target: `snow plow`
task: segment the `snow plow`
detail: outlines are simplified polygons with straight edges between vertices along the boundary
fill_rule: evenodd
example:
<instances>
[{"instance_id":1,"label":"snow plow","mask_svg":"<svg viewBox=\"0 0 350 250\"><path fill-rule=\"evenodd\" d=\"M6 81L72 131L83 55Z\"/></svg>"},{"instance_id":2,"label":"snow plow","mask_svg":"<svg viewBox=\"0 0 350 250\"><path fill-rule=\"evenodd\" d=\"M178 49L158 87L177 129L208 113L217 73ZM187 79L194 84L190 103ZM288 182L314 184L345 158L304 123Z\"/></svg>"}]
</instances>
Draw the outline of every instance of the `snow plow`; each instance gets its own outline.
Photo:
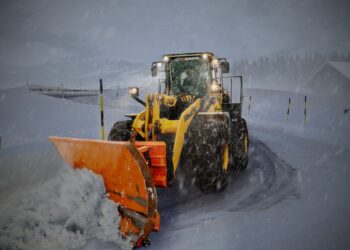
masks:
<instances>
[{"instance_id":1,"label":"snow plow","mask_svg":"<svg viewBox=\"0 0 350 250\"><path fill-rule=\"evenodd\" d=\"M121 234L126 237L131 237L134 246L150 246L149 236L151 232L160 230L160 217L157 208L157 197L156 188L165 188L171 186L176 178L177 169L181 169L185 174L187 185L194 185L205 192L223 189L227 184L228 175L232 169L239 171L247 168L249 143L247 125L245 121L241 116L243 96L243 80L240 76L231 76L231 93L225 88L223 74L229 73L229 64L225 58L217 58L213 53L205 52L198 53L170 54L163 56L163 60L152 63L151 70L153 77L160 73L164 78L159 84L158 93L146 95L145 101L139 99L139 88L129 88L130 96L146 107L140 114L130 114L126 116L131 119L116 122L109 133L108 141L71 138L53 137L49 138L56 147L65 162L76 168L87 168L103 178L109 198L118 204L121 217L119 226ZM233 77L238 77L240 81L240 100L236 103L232 101L232 81Z\"/></svg>"}]
</instances>

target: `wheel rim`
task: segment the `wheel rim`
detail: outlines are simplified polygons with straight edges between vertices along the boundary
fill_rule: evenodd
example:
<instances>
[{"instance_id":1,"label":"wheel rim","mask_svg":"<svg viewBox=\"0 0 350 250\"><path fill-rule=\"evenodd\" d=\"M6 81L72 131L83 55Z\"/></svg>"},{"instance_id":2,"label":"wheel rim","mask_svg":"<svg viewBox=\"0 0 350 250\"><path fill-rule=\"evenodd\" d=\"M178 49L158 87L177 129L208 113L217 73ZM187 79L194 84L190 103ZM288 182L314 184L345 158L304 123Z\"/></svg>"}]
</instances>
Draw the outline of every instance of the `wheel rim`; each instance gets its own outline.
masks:
<instances>
[{"instance_id":1,"label":"wheel rim","mask_svg":"<svg viewBox=\"0 0 350 250\"><path fill-rule=\"evenodd\" d=\"M226 172L227 171L229 163L229 153L228 146L226 143L224 147L223 162L223 168Z\"/></svg>"}]
</instances>

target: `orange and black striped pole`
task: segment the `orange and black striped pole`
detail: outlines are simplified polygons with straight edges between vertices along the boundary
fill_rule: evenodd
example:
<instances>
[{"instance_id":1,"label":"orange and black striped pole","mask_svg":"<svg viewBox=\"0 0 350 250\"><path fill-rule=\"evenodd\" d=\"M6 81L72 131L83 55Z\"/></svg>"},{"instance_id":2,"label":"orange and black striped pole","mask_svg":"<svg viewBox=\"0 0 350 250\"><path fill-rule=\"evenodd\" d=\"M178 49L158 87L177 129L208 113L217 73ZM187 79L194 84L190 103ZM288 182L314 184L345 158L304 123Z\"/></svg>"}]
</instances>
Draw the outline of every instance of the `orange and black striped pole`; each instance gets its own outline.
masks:
<instances>
[{"instance_id":1,"label":"orange and black striped pole","mask_svg":"<svg viewBox=\"0 0 350 250\"><path fill-rule=\"evenodd\" d=\"M304 124L308 123L307 122L307 96L305 96L304 107Z\"/></svg>"},{"instance_id":2,"label":"orange and black striped pole","mask_svg":"<svg viewBox=\"0 0 350 250\"><path fill-rule=\"evenodd\" d=\"M291 102L291 98L289 98L288 105L287 114L286 118L288 121L288 117L290 112Z\"/></svg>"},{"instance_id":3,"label":"orange and black striped pole","mask_svg":"<svg viewBox=\"0 0 350 250\"><path fill-rule=\"evenodd\" d=\"M100 79L100 106L101 122L101 139L103 140L105 139L104 122L104 105L103 88L103 81L104 80Z\"/></svg>"}]
</instances>

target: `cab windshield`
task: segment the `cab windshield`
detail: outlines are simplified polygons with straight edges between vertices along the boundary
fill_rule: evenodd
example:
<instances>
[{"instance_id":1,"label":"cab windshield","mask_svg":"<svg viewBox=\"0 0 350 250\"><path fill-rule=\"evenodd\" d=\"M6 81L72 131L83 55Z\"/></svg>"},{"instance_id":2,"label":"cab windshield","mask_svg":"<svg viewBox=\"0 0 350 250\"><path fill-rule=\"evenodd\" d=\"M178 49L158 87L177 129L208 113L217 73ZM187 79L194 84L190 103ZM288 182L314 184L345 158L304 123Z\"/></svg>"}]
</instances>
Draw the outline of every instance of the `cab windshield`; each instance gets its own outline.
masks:
<instances>
[{"instance_id":1,"label":"cab windshield","mask_svg":"<svg viewBox=\"0 0 350 250\"><path fill-rule=\"evenodd\" d=\"M173 95L185 94L189 94L197 96L202 97L206 95L208 91L209 75L209 65L208 61L199 57L182 57L171 59L169 65L170 75L171 91Z\"/></svg>"}]
</instances>

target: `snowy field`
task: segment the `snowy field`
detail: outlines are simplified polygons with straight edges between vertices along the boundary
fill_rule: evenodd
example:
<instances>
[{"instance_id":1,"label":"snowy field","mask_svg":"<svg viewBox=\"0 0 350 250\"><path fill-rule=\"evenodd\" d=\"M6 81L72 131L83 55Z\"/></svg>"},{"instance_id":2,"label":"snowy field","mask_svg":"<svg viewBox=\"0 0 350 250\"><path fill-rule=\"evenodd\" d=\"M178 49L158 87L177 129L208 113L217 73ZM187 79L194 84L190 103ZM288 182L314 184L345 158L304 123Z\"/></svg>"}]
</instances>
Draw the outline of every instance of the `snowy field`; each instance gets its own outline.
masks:
<instances>
[{"instance_id":1,"label":"snowy field","mask_svg":"<svg viewBox=\"0 0 350 250\"><path fill-rule=\"evenodd\" d=\"M248 122L251 142L249 166L245 172L232 173L228 186L224 191L214 194L203 194L198 191L182 187L180 180L172 189L159 190L159 208L161 215L161 232L151 234L152 249L347 249L350 244L350 198L348 194L350 173L350 114L344 114L344 109L350 105L346 100L313 96L308 97L308 122L304 124L302 94L252 89L246 91L244 113ZM0 249L130 249L130 245L118 235L118 216L115 204L106 198L102 179L85 170L72 170L63 163L54 148L47 140L48 135L99 138L99 106L92 104L86 104L30 93L24 87L0 91L0 134L2 141L0 152ZM127 112L140 110L126 95L122 95L118 102L106 106L106 131ZM286 121L288 98L292 98L291 113ZM252 96L251 111L247 110L248 96ZM113 99L113 93L105 97Z\"/></svg>"}]
</instances>

